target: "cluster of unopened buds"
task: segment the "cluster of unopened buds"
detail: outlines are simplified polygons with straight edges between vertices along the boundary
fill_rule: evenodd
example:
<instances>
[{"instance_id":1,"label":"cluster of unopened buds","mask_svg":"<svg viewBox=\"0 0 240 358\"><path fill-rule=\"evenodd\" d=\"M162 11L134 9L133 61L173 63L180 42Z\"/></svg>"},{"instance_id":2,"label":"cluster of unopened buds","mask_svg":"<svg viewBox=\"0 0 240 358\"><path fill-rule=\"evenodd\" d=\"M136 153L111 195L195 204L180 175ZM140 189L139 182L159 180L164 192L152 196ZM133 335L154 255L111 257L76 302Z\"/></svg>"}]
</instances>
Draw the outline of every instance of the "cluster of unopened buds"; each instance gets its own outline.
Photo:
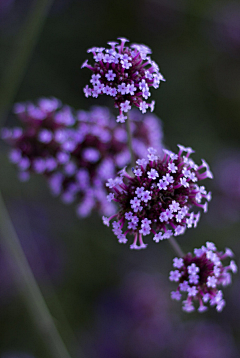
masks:
<instances>
[{"instance_id":1,"label":"cluster of unopened buds","mask_svg":"<svg viewBox=\"0 0 240 358\"><path fill-rule=\"evenodd\" d=\"M93 54L94 64L90 66L86 60L81 67L93 71L90 81L92 88L87 85L84 89L85 96L96 98L103 93L113 97L115 106L119 111L117 121L107 108L94 107L89 111L75 111L68 106L63 106L60 101L54 98L42 98L36 104L26 103L15 105L15 112L26 128L3 128L2 136L13 148L10 153L10 160L18 166L20 180L27 180L31 172L42 174L46 177L54 194L59 195L65 203L78 202L77 212L80 217L87 217L95 208L103 217L103 223L108 226L112 225L113 232L117 237L119 243L127 243L129 235L134 237L129 249L143 249L147 247L142 238L151 234L155 243L168 239L181 255L173 260L174 271L170 271L170 280L178 283L178 289L172 292L172 299L180 300L184 291L188 296L183 302L183 311L190 312L194 310L194 300L199 302L198 312L206 311L208 302L220 312L225 304L220 286L225 286L231 283L230 272L237 273L237 267L233 259L228 266L223 266L222 260L233 256L232 251L218 252L215 245L209 241L199 249L194 249L194 255L190 254L184 255L174 238L185 233L186 229L196 227L200 218L200 210L206 214L211 195L201 183L201 180L214 178L208 165L204 159L200 165L196 164L190 156L194 152L192 148L180 145L177 154L162 147L162 133L159 119L151 113L145 114L147 109L153 111L155 102L147 103L146 100L151 96L150 87L158 88L161 81L166 81L159 71L159 67L150 57L151 51L147 46L134 44L129 47L125 45L128 40L120 37L120 42L108 42L109 48L93 47L87 51ZM127 130L121 125L127 120ZM131 161L132 165L131 170L126 170ZM139 109L131 110L133 105Z\"/></svg>"}]
</instances>

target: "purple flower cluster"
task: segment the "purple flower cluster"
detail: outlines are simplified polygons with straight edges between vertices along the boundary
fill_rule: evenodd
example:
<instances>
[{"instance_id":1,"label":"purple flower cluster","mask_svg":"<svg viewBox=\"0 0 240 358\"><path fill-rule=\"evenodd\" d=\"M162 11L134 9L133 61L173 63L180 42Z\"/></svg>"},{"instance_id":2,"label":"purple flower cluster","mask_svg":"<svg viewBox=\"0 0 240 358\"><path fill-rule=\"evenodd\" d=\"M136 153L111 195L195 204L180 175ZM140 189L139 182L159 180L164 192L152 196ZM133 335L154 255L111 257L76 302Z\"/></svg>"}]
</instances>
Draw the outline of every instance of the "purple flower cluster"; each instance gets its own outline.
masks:
<instances>
[{"instance_id":1,"label":"purple flower cluster","mask_svg":"<svg viewBox=\"0 0 240 358\"><path fill-rule=\"evenodd\" d=\"M91 96L95 98L102 94L108 95L114 98L116 108L119 108L120 113L116 120L122 124L128 116L124 115L130 110L133 104L140 109L143 114L149 108L153 112L155 102L147 103L146 101L151 95L149 87L159 88L160 81L165 81L162 75L159 71L158 65L150 58L151 51L146 45L133 44L129 47L124 44L129 41L124 38L118 38L122 43L112 42L107 43L112 48L106 49L103 47L94 47L88 50L89 54L91 52L95 61L93 66L89 65L87 60L83 63L82 68L86 67L90 69L93 73L90 80L92 87L88 85L83 89L86 97Z\"/></svg>"},{"instance_id":2,"label":"purple flower cluster","mask_svg":"<svg viewBox=\"0 0 240 358\"><path fill-rule=\"evenodd\" d=\"M53 195L59 195L65 204L77 203L77 216L86 217L95 209L103 215L103 223L108 226L113 218L112 229L120 243L126 243L128 233L134 237L129 249L143 249L148 245L143 242L143 237L152 234L155 243L170 238L174 247L174 236L182 235L189 228L196 227L200 218L200 209L207 212L211 194L199 182L213 176L205 160L198 166L190 157L194 149L180 145L177 154L162 148L162 133L158 118L151 114L145 114L148 108L153 113L155 102L146 102L151 95L150 87L158 88L161 81L165 81L159 70L158 65L150 58L151 50L145 45L134 44L126 46L127 39L119 37L120 43L108 41L109 49L95 47L88 50L93 56L95 62L92 67L86 59L81 68L86 67L92 71L90 82L84 89L85 96L96 98L103 93L114 98L115 107L120 110L117 119L104 107L92 107L90 111L74 110L55 98L40 98L37 103L17 103L14 109L16 115L24 124L25 128L3 128L1 137L11 145L10 160L17 165L20 180L27 180L31 173L41 174L46 177ZM230 249L226 249L225 253L218 252L214 244L208 241L205 246L194 250L194 256L190 253L181 258L174 258L173 265L176 269L170 272L170 280L180 283L177 290L172 292L172 299L180 300L184 291L188 296L183 302L183 311L190 312L195 309L192 301L199 300L199 313L208 309L204 304L208 302L220 312L225 304L222 292L217 286L225 286L232 282L230 272L236 273L237 267L233 259L228 266L223 266L221 259L234 256ZM136 159L136 164L131 173L126 172L126 167ZM128 119L127 130L117 123L123 123ZM134 104L139 110L130 110Z\"/></svg>"},{"instance_id":3,"label":"purple flower cluster","mask_svg":"<svg viewBox=\"0 0 240 358\"><path fill-rule=\"evenodd\" d=\"M119 212L109 218L103 217L103 222L108 226L111 219L116 218L117 220L112 223L114 233L117 237L120 243L127 243L126 235L129 233L134 235L134 241L130 248L133 249L141 249L147 246L143 241L142 236L154 233L153 241L158 242L161 240L170 238L172 235L177 236L184 233L187 228L196 227L200 216L200 212L196 213L190 211L193 207L203 209L206 213L208 203L211 199L211 193L206 191L205 187L197 184L201 180L213 177L208 165L203 159L200 166L196 165L189 155L194 151L190 148L186 148L179 144L179 151L177 155L165 148L163 157L159 157L156 150L152 147L148 149L148 154L147 159L140 159L136 161L136 167L132 169L134 176L130 176L124 169L115 179L109 179L106 185L111 191L107 198L118 203L120 207ZM126 222L127 226L123 232L123 227Z\"/></svg>"},{"instance_id":4,"label":"purple flower cluster","mask_svg":"<svg viewBox=\"0 0 240 358\"><path fill-rule=\"evenodd\" d=\"M171 293L173 299L180 300L182 296L181 292L187 292L187 299L183 301L183 310L187 312L191 312L195 310L193 303L193 301L198 301L199 305L198 312L204 312L208 308L203 304L209 302L211 306L216 306L216 311L221 311L225 305L222 290L219 290L219 286L228 286L231 282L231 276L230 272L237 273L237 267L233 259L228 266L223 266L222 260L233 256L233 252L227 248L224 253L222 252L218 252L214 243L210 242L206 242L206 245L198 249L194 249L194 257L190 252L182 258L175 257L173 260L173 266L175 270L170 272L169 280L180 283L177 289Z\"/></svg>"},{"instance_id":5,"label":"purple flower cluster","mask_svg":"<svg viewBox=\"0 0 240 358\"><path fill-rule=\"evenodd\" d=\"M10 153L10 160L18 166L20 179L26 181L31 173L42 174L46 176L53 194L60 195L64 203L78 202L77 213L81 218L89 215L93 209L99 210L101 214L111 215L115 209L110 196L107 200L105 183L108 178L116 175L117 171L131 161L127 143L127 133L125 129L118 126L113 116L106 107L93 107L89 112L80 110L76 111L67 106L62 106L61 102L55 98L49 99L45 98L39 100L37 104L28 103L15 105L15 112L20 120L25 123L25 128L3 128L2 136L13 148ZM146 156L149 145L157 146L160 154L162 149L161 143L162 135L159 119L152 114L143 115L138 111L131 111L131 129L133 137L134 154L138 157Z\"/></svg>"},{"instance_id":6,"label":"purple flower cluster","mask_svg":"<svg viewBox=\"0 0 240 358\"><path fill-rule=\"evenodd\" d=\"M36 105L32 103L17 103L14 107L14 112L23 123L25 128L16 127L11 129L5 127L2 131L2 138L6 140L13 148L9 155L10 161L17 165L19 172L19 178L22 180L27 180L31 172L49 175L55 171L61 162L61 165L64 161L63 157L66 157L64 162L68 161L68 151L67 144L71 144L67 140L70 136L70 131L76 120L73 114L72 109L68 106L62 106L61 101L55 98L41 98Z\"/></svg>"}]
</instances>

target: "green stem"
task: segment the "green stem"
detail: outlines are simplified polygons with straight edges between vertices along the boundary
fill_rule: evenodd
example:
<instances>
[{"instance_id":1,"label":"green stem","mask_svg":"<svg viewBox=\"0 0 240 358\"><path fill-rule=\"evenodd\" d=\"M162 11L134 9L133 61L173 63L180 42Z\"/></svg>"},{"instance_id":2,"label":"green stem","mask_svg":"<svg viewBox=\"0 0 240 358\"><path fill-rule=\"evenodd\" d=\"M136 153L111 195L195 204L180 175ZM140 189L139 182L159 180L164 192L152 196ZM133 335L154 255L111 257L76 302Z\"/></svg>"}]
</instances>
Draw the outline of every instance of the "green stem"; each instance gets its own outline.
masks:
<instances>
[{"instance_id":1,"label":"green stem","mask_svg":"<svg viewBox=\"0 0 240 358\"><path fill-rule=\"evenodd\" d=\"M0 120L3 124L10 108L14 100L20 85L22 81L30 61L32 53L37 42L42 29L49 10L54 0L38 0L33 2L31 10L30 10L25 23L17 36L15 45L13 47L11 58L8 62L8 64L4 70L1 82L0 103Z\"/></svg>"},{"instance_id":2,"label":"green stem","mask_svg":"<svg viewBox=\"0 0 240 358\"><path fill-rule=\"evenodd\" d=\"M5 249L13 259L17 267L15 271L17 282L22 292L23 296L39 330L41 333L47 346L51 353L52 357L59 358L71 358L61 337L55 325L52 317L46 304L36 281L24 253L14 227L4 203L1 193L0 194L0 232Z\"/></svg>"},{"instance_id":3,"label":"green stem","mask_svg":"<svg viewBox=\"0 0 240 358\"><path fill-rule=\"evenodd\" d=\"M130 125L130 120L129 113L127 113L126 127L128 138L128 145L131 157L131 166L134 167L135 167L135 156L133 151L132 140L132 135Z\"/></svg>"},{"instance_id":4,"label":"green stem","mask_svg":"<svg viewBox=\"0 0 240 358\"><path fill-rule=\"evenodd\" d=\"M177 242L173 237L170 237L168 241L169 241L170 244L179 257L184 257L185 255L181 248Z\"/></svg>"}]
</instances>

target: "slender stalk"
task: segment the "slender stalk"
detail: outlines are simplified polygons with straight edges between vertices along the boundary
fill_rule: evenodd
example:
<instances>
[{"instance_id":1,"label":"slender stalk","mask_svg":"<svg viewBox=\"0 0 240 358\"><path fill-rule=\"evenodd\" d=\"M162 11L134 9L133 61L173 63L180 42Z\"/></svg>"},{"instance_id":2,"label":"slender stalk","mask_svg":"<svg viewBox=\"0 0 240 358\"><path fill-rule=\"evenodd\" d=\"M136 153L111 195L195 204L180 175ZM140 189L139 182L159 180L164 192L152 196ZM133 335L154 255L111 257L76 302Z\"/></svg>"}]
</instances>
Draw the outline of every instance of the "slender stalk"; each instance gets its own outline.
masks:
<instances>
[{"instance_id":1,"label":"slender stalk","mask_svg":"<svg viewBox=\"0 0 240 358\"><path fill-rule=\"evenodd\" d=\"M185 255L181 248L177 242L173 237L170 237L168 241L174 250L177 254L178 256L182 257L186 256Z\"/></svg>"},{"instance_id":2,"label":"slender stalk","mask_svg":"<svg viewBox=\"0 0 240 358\"><path fill-rule=\"evenodd\" d=\"M13 102L26 71L31 58L32 53L37 42L53 0L35 0L30 10L25 23L19 32L14 46L12 52L11 57L3 73L1 82L0 103L0 120L2 124L7 116L9 109Z\"/></svg>"},{"instance_id":3,"label":"slender stalk","mask_svg":"<svg viewBox=\"0 0 240 358\"><path fill-rule=\"evenodd\" d=\"M8 254L12 257L17 268L14 273L18 284L21 290L27 306L28 306L37 326L43 337L45 343L53 358L71 358L63 341L54 323L53 317L51 315L46 304L36 281L26 258L18 237L7 210L4 203L1 193L0 194L0 232L3 244Z\"/></svg>"},{"instance_id":4,"label":"slender stalk","mask_svg":"<svg viewBox=\"0 0 240 358\"><path fill-rule=\"evenodd\" d=\"M131 157L131 166L134 167L135 167L135 156L133 150L132 141L132 137L130 125L130 121L129 112L127 114L126 127L128 138L128 145Z\"/></svg>"},{"instance_id":5,"label":"slender stalk","mask_svg":"<svg viewBox=\"0 0 240 358\"><path fill-rule=\"evenodd\" d=\"M47 295L51 297L51 301L50 312L54 306L54 315L57 315L58 319L61 323L61 326L64 327L64 336L74 350L78 347L79 356L83 357L79 349L79 345L75 336L75 334L70 326L64 311L62 307L55 289L48 272L44 268L44 287L42 287L42 294L43 296ZM25 206L23 206L19 214L19 218L23 226L24 226L26 235L33 239L34 237L34 233L32 229L32 225ZM34 245L34 240L32 240L31 245L33 245L35 255L40 255L39 249L38 245ZM16 194L23 200L24 200L22 195L21 186L18 186L18 190Z\"/></svg>"}]
</instances>

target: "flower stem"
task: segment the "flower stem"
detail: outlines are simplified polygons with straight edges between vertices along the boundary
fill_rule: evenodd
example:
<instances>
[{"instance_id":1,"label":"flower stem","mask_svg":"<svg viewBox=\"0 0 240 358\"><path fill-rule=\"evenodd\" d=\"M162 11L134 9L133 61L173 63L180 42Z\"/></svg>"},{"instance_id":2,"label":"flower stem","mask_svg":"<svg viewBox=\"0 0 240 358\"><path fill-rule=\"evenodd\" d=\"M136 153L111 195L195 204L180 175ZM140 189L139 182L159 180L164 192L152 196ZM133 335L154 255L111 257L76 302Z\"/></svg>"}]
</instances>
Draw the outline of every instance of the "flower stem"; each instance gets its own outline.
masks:
<instances>
[{"instance_id":1,"label":"flower stem","mask_svg":"<svg viewBox=\"0 0 240 358\"><path fill-rule=\"evenodd\" d=\"M0 121L4 122L9 110L9 109L13 102L26 71L33 51L38 39L48 13L53 2L53 0L38 0L33 2L32 8L30 10L26 20L19 32L14 45L11 56L6 67L3 72L1 83L0 102Z\"/></svg>"},{"instance_id":2,"label":"flower stem","mask_svg":"<svg viewBox=\"0 0 240 358\"><path fill-rule=\"evenodd\" d=\"M127 113L126 127L128 138L128 145L130 153L131 159L131 166L134 167L135 167L135 156L133 150L132 141L132 137L130 125L130 120L129 113Z\"/></svg>"},{"instance_id":3,"label":"flower stem","mask_svg":"<svg viewBox=\"0 0 240 358\"><path fill-rule=\"evenodd\" d=\"M10 256L12 257L17 268L15 271L16 280L22 293L26 303L33 317L38 328L42 335L53 358L71 358L63 341L54 323L54 321L45 302L41 292L32 272L23 250L16 232L4 203L1 193L0 194L0 233L4 247Z\"/></svg>"},{"instance_id":4,"label":"flower stem","mask_svg":"<svg viewBox=\"0 0 240 358\"><path fill-rule=\"evenodd\" d=\"M174 250L177 254L178 256L182 257L186 256L185 255L181 248L177 242L173 237L170 237L168 241L169 241L170 244Z\"/></svg>"}]
</instances>

